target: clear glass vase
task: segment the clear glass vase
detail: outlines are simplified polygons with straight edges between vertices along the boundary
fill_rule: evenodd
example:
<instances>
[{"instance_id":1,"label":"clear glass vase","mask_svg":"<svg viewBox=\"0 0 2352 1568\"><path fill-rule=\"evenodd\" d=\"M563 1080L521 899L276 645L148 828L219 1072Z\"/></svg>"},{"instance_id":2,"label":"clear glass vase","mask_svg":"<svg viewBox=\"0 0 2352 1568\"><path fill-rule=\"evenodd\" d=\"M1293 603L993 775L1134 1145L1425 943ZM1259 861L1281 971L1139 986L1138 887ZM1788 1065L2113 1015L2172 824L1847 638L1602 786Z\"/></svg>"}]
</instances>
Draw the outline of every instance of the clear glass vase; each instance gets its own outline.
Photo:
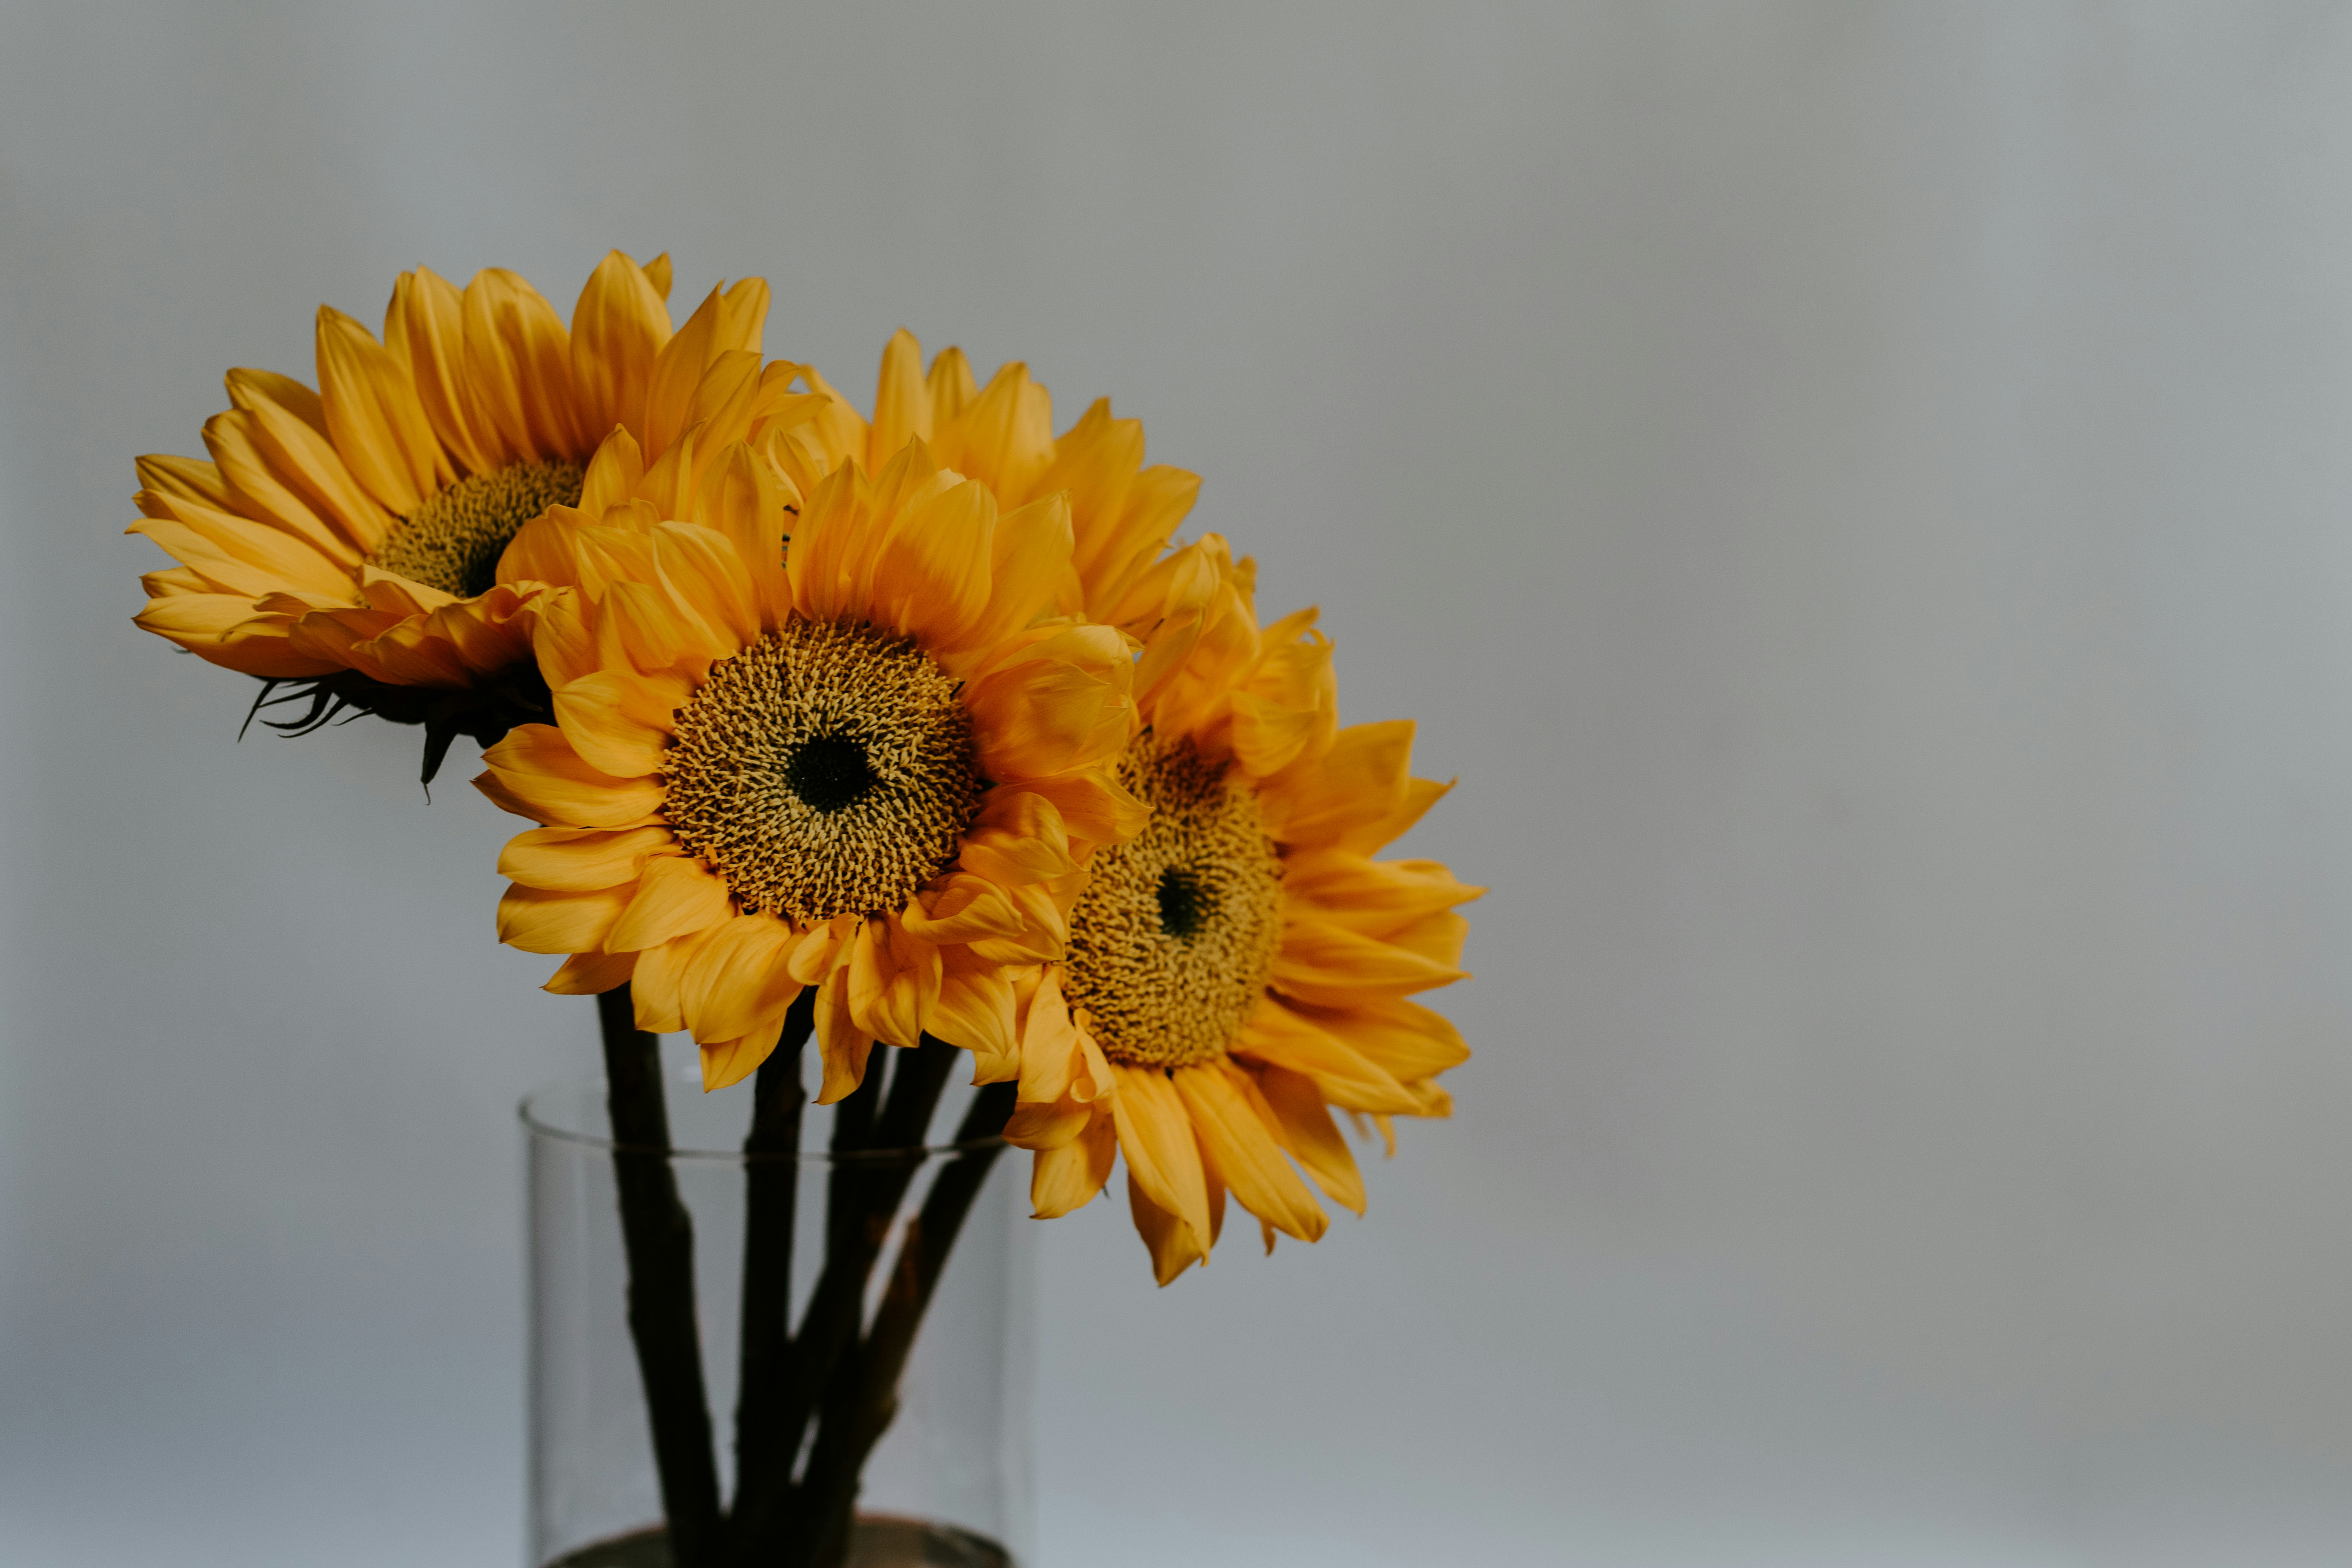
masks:
<instances>
[{"instance_id":1,"label":"clear glass vase","mask_svg":"<svg viewBox=\"0 0 2352 1568\"><path fill-rule=\"evenodd\" d=\"M731 1568L800 1563L999 1568L1024 1555L1029 1537L1031 1300L1023 1159L1008 1158L994 1140L835 1154L828 1151L833 1110L807 1107L795 1153L745 1152L752 1086L705 1095L689 1062L668 1070L669 1152L614 1144L602 1082L557 1085L526 1099L530 1232L530 1563L536 1568L672 1568L664 1502L676 1476L656 1463L651 1405L667 1399L670 1452L699 1447L716 1478L719 1542L696 1555ZM631 1247L624 1241L623 1194L669 1191L690 1230L690 1266L657 1281L672 1303L686 1303L677 1276L691 1276L691 1299L669 1326L694 1325L660 1394L633 1306ZM814 1414L784 1442L784 1421L747 1428L763 1411L743 1394L748 1382L772 1390L797 1378ZM834 1543L821 1549L745 1521L839 1505ZM843 1347L824 1377L805 1364L780 1375L774 1356L812 1355L826 1310L831 1302ZM681 1443L694 1404L674 1385L698 1366L705 1435ZM940 1217L967 1193L970 1204L951 1228ZM770 1337L745 1336L746 1303ZM788 1328L774 1323L773 1303L789 1301ZM867 1397L846 1396L865 1365ZM862 1277L842 1256L873 1256ZM957 1126L950 1105L931 1126Z\"/></svg>"}]
</instances>

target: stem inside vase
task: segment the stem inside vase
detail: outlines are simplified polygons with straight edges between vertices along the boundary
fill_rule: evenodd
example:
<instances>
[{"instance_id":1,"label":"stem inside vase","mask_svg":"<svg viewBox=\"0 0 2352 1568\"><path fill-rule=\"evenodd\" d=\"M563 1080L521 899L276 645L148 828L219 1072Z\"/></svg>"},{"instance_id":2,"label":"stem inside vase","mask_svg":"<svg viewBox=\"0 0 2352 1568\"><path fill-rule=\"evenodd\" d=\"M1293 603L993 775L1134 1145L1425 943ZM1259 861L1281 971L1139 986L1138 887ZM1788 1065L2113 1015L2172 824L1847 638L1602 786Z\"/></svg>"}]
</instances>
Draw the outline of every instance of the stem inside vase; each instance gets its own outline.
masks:
<instances>
[{"instance_id":1,"label":"stem inside vase","mask_svg":"<svg viewBox=\"0 0 2352 1568\"><path fill-rule=\"evenodd\" d=\"M598 997L604 1040L613 1164L622 1226L630 1328L667 1525L659 1549L677 1568L837 1568L853 1551L863 1562L898 1525L856 1515L865 1466L899 1412L899 1381L949 1257L997 1155L1014 1086L987 1086L973 1096L948 1149L925 1147L947 1081L966 1053L927 1036L915 1050L876 1049L859 1089L835 1108L822 1193L801 1193L804 1046L811 1031L813 994L804 992L786 1018L780 1044L749 1086L751 1117L742 1145L742 1238L732 1507L722 1509L696 1310L692 1220L681 1198L655 1037L635 1030L626 987ZM804 1204L822 1254L796 1324L793 1318L795 1210ZM645 1536L609 1542L614 1552L655 1550Z\"/></svg>"}]
</instances>

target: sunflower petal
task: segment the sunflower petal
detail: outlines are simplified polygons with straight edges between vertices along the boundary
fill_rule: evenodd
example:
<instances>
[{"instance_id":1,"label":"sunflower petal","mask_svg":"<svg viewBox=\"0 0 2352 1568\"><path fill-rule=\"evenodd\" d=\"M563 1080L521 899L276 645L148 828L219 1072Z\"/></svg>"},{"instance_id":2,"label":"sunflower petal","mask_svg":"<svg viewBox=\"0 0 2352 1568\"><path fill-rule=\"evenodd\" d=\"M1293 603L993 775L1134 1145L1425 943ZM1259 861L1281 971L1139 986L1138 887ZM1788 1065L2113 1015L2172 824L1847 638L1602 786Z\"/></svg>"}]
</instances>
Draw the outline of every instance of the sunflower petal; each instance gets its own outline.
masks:
<instances>
[{"instance_id":1,"label":"sunflower petal","mask_svg":"<svg viewBox=\"0 0 2352 1568\"><path fill-rule=\"evenodd\" d=\"M883 353L877 386L875 415L864 457L868 468L879 468L910 439L930 440L932 430L930 400L922 381L919 343L913 334L901 328L894 335Z\"/></svg>"},{"instance_id":2,"label":"sunflower petal","mask_svg":"<svg viewBox=\"0 0 2352 1568\"><path fill-rule=\"evenodd\" d=\"M1202 1146L1227 1188L1244 1207L1286 1234L1311 1243L1323 1234L1328 1220L1297 1174L1290 1167L1267 1126L1275 1120L1247 1073L1221 1060L1206 1065L1179 1069L1170 1076Z\"/></svg>"},{"instance_id":3,"label":"sunflower petal","mask_svg":"<svg viewBox=\"0 0 2352 1568\"><path fill-rule=\"evenodd\" d=\"M424 268L399 277L388 309L383 341L388 351L405 370L435 435L457 465L471 474L488 471L508 460L509 450L496 426L476 416L466 385L462 296L454 285Z\"/></svg>"},{"instance_id":4,"label":"sunflower petal","mask_svg":"<svg viewBox=\"0 0 2352 1568\"><path fill-rule=\"evenodd\" d=\"M862 1079L874 1041L854 1020L847 1003L848 970L845 964L834 970L819 989L814 1012L814 1031L822 1057L824 1075L816 1103L833 1105L856 1089Z\"/></svg>"},{"instance_id":5,"label":"sunflower petal","mask_svg":"<svg viewBox=\"0 0 2352 1568\"><path fill-rule=\"evenodd\" d=\"M1114 1119L1104 1110L1094 1110L1083 1129L1071 1140L1038 1152L1034 1161L1031 1191L1034 1216L1042 1219L1058 1217L1085 1205L1106 1185L1118 1148Z\"/></svg>"},{"instance_id":6,"label":"sunflower petal","mask_svg":"<svg viewBox=\"0 0 2352 1568\"><path fill-rule=\"evenodd\" d=\"M703 1086L706 1093L730 1087L748 1078L769 1058L780 1042L785 1015L779 1011L772 1018L742 1037L700 1047Z\"/></svg>"},{"instance_id":7,"label":"sunflower petal","mask_svg":"<svg viewBox=\"0 0 2352 1568\"><path fill-rule=\"evenodd\" d=\"M784 965L799 936L790 924L771 915L745 914L722 923L699 951L681 979L681 1007L686 1026L697 1040L730 1039L751 1035L771 1021L781 1018L803 988Z\"/></svg>"},{"instance_id":8,"label":"sunflower petal","mask_svg":"<svg viewBox=\"0 0 2352 1568\"><path fill-rule=\"evenodd\" d=\"M403 517L457 477L436 437L404 367L355 320L322 305L316 325L316 352L326 432L361 485L389 512Z\"/></svg>"},{"instance_id":9,"label":"sunflower petal","mask_svg":"<svg viewBox=\"0 0 2352 1568\"><path fill-rule=\"evenodd\" d=\"M610 952L642 951L687 933L706 930L729 919L733 911L726 884L698 859L673 855L651 859L625 910L616 921L604 944Z\"/></svg>"},{"instance_id":10,"label":"sunflower petal","mask_svg":"<svg viewBox=\"0 0 2352 1568\"><path fill-rule=\"evenodd\" d=\"M1203 1215L1202 1228L1197 1228L1154 1201L1135 1173L1130 1157L1129 1193L1133 1223L1152 1257L1156 1283L1165 1288L1196 1261L1205 1263L1205 1191L1202 1204Z\"/></svg>"},{"instance_id":11,"label":"sunflower petal","mask_svg":"<svg viewBox=\"0 0 2352 1568\"><path fill-rule=\"evenodd\" d=\"M1324 1099L1348 1109L1385 1113L1412 1113L1420 1102L1391 1076L1327 1031L1270 997L1255 1009L1233 1048L1234 1054L1306 1074L1314 1079Z\"/></svg>"},{"instance_id":12,"label":"sunflower petal","mask_svg":"<svg viewBox=\"0 0 2352 1568\"><path fill-rule=\"evenodd\" d=\"M599 438L617 426L641 445L645 435L646 395L657 357L673 334L668 313L651 278L623 253L614 249L601 262L578 297L569 339L572 382L580 405L580 422L584 433Z\"/></svg>"},{"instance_id":13,"label":"sunflower petal","mask_svg":"<svg viewBox=\"0 0 2352 1568\"><path fill-rule=\"evenodd\" d=\"M1131 1180L1157 1208L1176 1218L1192 1233L1188 1244L1205 1258L1210 1235L1207 1193L1197 1139L1182 1101L1166 1076L1155 1070L1114 1065L1117 1092L1110 1097L1120 1150L1127 1159ZM1155 1257L1165 1257L1156 1244Z\"/></svg>"},{"instance_id":14,"label":"sunflower petal","mask_svg":"<svg viewBox=\"0 0 2352 1568\"><path fill-rule=\"evenodd\" d=\"M554 994L598 994L629 983L636 966L637 954L589 952L571 954L541 989Z\"/></svg>"},{"instance_id":15,"label":"sunflower petal","mask_svg":"<svg viewBox=\"0 0 2352 1568\"><path fill-rule=\"evenodd\" d=\"M1360 1215L1367 1204L1360 1173L1352 1154L1330 1116L1315 1081L1305 1075L1269 1066L1257 1076L1262 1098L1275 1119L1275 1131L1283 1146L1331 1200Z\"/></svg>"},{"instance_id":16,"label":"sunflower petal","mask_svg":"<svg viewBox=\"0 0 2352 1568\"><path fill-rule=\"evenodd\" d=\"M554 725L520 725L483 754L488 776L496 780L505 798L520 804L528 814L551 826L615 827L637 826L660 806L664 791L656 778L616 780L586 763Z\"/></svg>"},{"instance_id":17,"label":"sunflower petal","mask_svg":"<svg viewBox=\"0 0 2352 1568\"><path fill-rule=\"evenodd\" d=\"M1364 998L1355 1005L1336 1009L1297 1006L1293 1008L1409 1088L1466 1061L1472 1053L1455 1026L1437 1013L1402 997Z\"/></svg>"},{"instance_id":18,"label":"sunflower petal","mask_svg":"<svg viewBox=\"0 0 2352 1568\"><path fill-rule=\"evenodd\" d=\"M1425 943L1432 951L1426 953L1390 942L1373 939L1321 920L1295 916L1286 921L1270 984L1281 992L1320 1005L1343 1005L1370 994L1405 994L1447 984L1466 977L1435 942ZM1467 925L1455 915L1429 916L1430 920L1455 922L1442 929L1452 936L1453 956L1459 956L1460 931Z\"/></svg>"},{"instance_id":19,"label":"sunflower petal","mask_svg":"<svg viewBox=\"0 0 2352 1568\"><path fill-rule=\"evenodd\" d=\"M505 268L487 268L476 274L461 296L465 370L477 409L498 429L507 447L526 460L547 461L585 456L595 441L577 422L567 332L551 305L519 274Z\"/></svg>"},{"instance_id":20,"label":"sunflower petal","mask_svg":"<svg viewBox=\"0 0 2352 1568\"><path fill-rule=\"evenodd\" d=\"M600 949L629 899L631 889L618 888L583 892L556 892L515 885L501 898L498 913L499 941L526 952L543 953L571 953Z\"/></svg>"}]
</instances>

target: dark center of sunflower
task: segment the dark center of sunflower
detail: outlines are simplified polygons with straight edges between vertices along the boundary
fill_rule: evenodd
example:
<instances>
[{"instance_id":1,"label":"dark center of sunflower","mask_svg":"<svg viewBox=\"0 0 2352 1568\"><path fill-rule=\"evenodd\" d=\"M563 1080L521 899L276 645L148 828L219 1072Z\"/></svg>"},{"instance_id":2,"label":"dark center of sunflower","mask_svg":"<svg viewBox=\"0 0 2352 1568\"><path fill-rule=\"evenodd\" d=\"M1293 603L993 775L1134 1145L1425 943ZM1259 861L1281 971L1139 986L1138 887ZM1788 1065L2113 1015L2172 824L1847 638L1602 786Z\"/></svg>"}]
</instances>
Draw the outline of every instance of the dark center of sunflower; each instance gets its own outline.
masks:
<instances>
[{"instance_id":1,"label":"dark center of sunflower","mask_svg":"<svg viewBox=\"0 0 2352 1568\"><path fill-rule=\"evenodd\" d=\"M1206 890L1198 877L1183 868L1172 867L1161 873L1157 892L1161 931L1168 936L1187 941L1199 934L1211 913Z\"/></svg>"},{"instance_id":2,"label":"dark center of sunflower","mask_svg":"<svg viewBox=\"0 0 2352 1568\"><path fill-rule=\"evenodd\" d=\"M1112 1058L1132 1064L1172 1068L1210 1061L1227 1050L1263 994L1280 940L1279 858L1264 828L1255 791L1223 764L1207 762L1187 741L1162 747L1150 733L1135 740L1119 763L1119 781L1155 809L1146 827L1134 840L1097 851L1071 916L1065 989L1073 1005L1087 1009L1097 1040Z\"/></svg>"},{"instance_id":3,"label":"dark center of sunflower","mask_svg":"<svg viewBox=\"0 0 2352 1568\"><path fill-rule=\"evenodd\" d=\"M460 597L478 596L495 584L498 562L520 528L554 505L577 505L585 475L581 465L560 462L518 463L467 477L436 492L394 527L373 555L373 565Z\"/></svg>"},{"instance_id":4,"label":"dark center of sunflower","mask_svg":"<svg viewBox=\"0 0 2352 1568\"><path fill-rule=\"evenodd\" d=\"M789 787L803 802L820 814L843 810L866 796L878 782L861 742L846 736L819 735L801 743L792 753L785 769Z\"/></svg>"},{"instance_id":5,"label":"dark center of sunflower","mask_svg":"<svg viewBox=\"0 0 2352 1568\"><path fill-rule=\"evenodd\" d=\"M954 859L981 794L968 716L953 681L912 641L865 625L795 620L711 668L707 681L677 712L675 737L665 759L666 815L681 846L712 864L745 910L778 913L805 925L841 915L893 913Z\"/></svg>"}]
</instances>

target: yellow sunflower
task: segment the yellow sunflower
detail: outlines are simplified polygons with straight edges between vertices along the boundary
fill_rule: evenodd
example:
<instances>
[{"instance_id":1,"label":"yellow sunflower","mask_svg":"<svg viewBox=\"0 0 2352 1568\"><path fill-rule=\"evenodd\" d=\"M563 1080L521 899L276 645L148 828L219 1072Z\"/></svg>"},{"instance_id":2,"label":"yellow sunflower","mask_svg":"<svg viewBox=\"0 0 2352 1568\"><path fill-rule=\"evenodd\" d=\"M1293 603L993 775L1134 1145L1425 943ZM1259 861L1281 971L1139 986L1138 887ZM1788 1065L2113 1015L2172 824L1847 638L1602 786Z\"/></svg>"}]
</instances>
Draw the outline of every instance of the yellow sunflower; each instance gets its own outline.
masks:
<instances>
[{"instance_id":1,"label":"yellow sunflower","mask_svg":"<svg viewBox=\"0 0 2352 1568\"><path fill-rule=\"evenodd\" d=\"M1333 1200L1360 1214L1362 1183L1328 1108L1370 1115L1391 1139L1390 1117L1449 1115L1450 1098L1433 1079L1470 1054L1451 1023L1407 998L1456 980L1466 923L1453 907L1478 895L1433 861L1372 858L1451 787L1410 777L1411 722L1336 727L1328 646L1307 610L1260 630L1251 605L1251 572L1213 534L1141 574L1129 595L1154 619L1135 677L1140 731L1118 760L1118 781L1153 809L1138 836L1096 853L1071 913L1066 957L1017 976L1021 1049L1018 1104L1007 1138L1035 1152L1032 1200L1041 1218L1088 1203L1123 1153L1133 1215L1163 1286L1208 1253L1219 1233L1227 1193L1258 1217L1269 1250L1276 1232L1313 1241L1327 1219L1292 1160Z\"/></svg>"},{"instance_id":2,"label":"yellow sunflower","mask_svg":"<svg viewBox=\"0 0 2352 1568\"><path fill-rule=\"evenodd\" d=\"M1115 777L1133 721L1130 649L1113 629L1047 616L1072 560L1068 507L1059 495L1002 512L989 488L940 466L917 440L874 476L851 460L802 491L776 457L824 398L776 399L740 440L740 417L717 416L648 469L626 432L616 432L589 468L580 508L559 508L520 534L513 549L554 582L533 633L557 723L519 727L488 752L478 784L498 804L545 825L511 841L499 868L515 883L499 906L500 938L527 951L570 955L548 988L586 994L631 983L639 1027L693 1034L710 1089L740 1080L775 1047L789 1004L813 984L827 1103L856 1087L873 1040L912 1047L926 1032L975 1052L983 1080L1016 1071L1016 994L1008 971L1060 954L1080 863L1093 846L1132 835L1145 813Z\"/></svg>"},{"instance_id":3,"label":"yellow sunflower","mask_svg":"<svg viewBox=\"0 0 2352 1568\"><path fill-rule=\"evenodd\" d=\"M903 329L893 336L882 355L874 416L868 421L812 366L799 366L799 376L824 405L782 445L777 458L804 490L842 463L855 460L877 472L910 441L922 441L935 460L989 488L1000 507L1012 510L1059 493L1066 498L1075 538L1069 574L1057 589L1056 609L1135 629L1109 613L1127 601L1196 501L1199 477L1168 465L1143 466L1144 437L1139 421L1112 417L1108 399L1098 399L1067 433L1053 437L1051 397L1019 362L1003 365L982 389L962 350L941 350L926 374L918 340Z\"/></svg>"},{"instance_id":4,"label":"yellow sunflower","mask_svg":"<svg viewBox=\"0 0 2352 1568\"><path fill-rule=\"evenodd\" d=\"M615 250L596 268L579 297L569 331L548 301L511 270L483 270L461 291L427 269L400 275L379 341L354 319L322 306L316 327L318 391L278 374L236 369L226 376L231 407L205 425L211 462L161 456L141 458L137 526L182 563L143 579L152 600L136 623L211 662L268 679L321 681L354 706L372 706L365 687L471 689L530 661L531 582L500 567L517 530L552 505L578 500L587 460L616 426L656 458L717 400L759 376L759 344L769 291L757 279L716 290L675 334L665 304L671 280L667 255L642 268Z\"/></svg>"}]
</instances>

